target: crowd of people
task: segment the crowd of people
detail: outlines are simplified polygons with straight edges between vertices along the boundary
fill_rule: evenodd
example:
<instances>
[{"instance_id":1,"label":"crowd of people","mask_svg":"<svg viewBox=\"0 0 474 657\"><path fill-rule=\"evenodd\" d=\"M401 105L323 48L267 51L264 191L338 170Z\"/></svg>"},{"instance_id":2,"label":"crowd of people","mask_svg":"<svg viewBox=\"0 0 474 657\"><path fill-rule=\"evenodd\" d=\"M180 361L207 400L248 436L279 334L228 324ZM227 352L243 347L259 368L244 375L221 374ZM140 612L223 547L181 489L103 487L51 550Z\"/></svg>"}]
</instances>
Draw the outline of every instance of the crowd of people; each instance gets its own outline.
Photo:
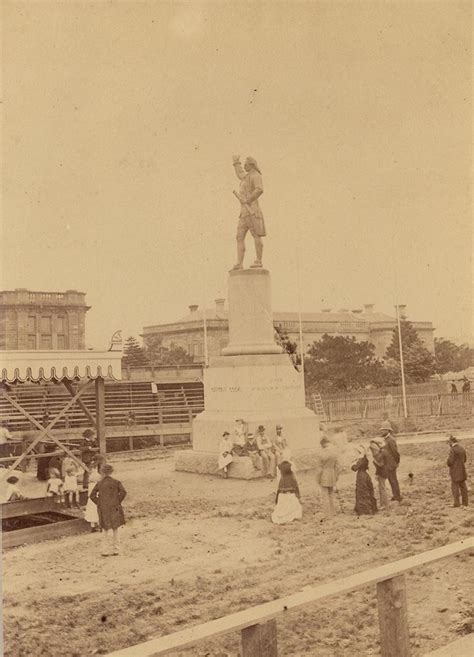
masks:
<instances>
[{"instance_id":1,"label":"crowd of people","mask_svg":"<svg viewBox=\"0 0 474 657\"><path fill-rule=\"evenodd\" d=\"M242 418L235 421L234 436L225 430L219 447L218 466L224 477L228 477L231 464L237 459L248 457L256 471L262 476L273 479L278 475L278 484L272 521L277 524L283 524L302 517L299 486L295 474L295 467L288 442L283 435L282 425L277 425L273 436L268 438L264 425L259 425L255 436L248 428L248 424ZM354 510L357 515L373 515L381 509L388 512L392 502L401 503L402 499L397 473L401 460L397 442L390 421L386 418L380 427L379 436L371 440L368 446L358 445L353 451L350 467L356 473ZM340 437L343 432L337 428L332 439L323 434L316 464L316 479L320 492L321 508L325 517L330 518L336 514L336 499L339 495L337 485L340 473L344 470ZM466 462L466 452L454 436L450 435L448 441L450 450L447 462L450 475L454 507L468 507L468 498ZM369 472L369 458L373 464L376 488ZM413 479L413 474L409 472L409 479Z\"/></svg>"}]
</instances>

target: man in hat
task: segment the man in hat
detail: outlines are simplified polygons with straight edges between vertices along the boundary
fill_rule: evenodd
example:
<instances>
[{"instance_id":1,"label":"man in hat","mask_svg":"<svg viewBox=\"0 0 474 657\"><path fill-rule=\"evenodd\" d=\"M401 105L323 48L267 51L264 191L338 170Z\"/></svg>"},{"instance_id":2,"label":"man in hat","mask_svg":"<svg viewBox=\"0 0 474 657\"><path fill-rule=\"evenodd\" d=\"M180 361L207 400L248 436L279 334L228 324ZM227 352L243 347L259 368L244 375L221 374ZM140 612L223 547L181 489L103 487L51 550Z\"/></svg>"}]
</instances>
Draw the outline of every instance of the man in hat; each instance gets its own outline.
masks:
<instances>
[{"instance_id":1,"label":"man in hat","mask_svg":"<svg viewBox=\"0 0 474 657\"><path fill-rule=\"evenodd\" d=\"M448 441L450 448L447 464L449 468L451 481L451 486L453 497L453 507L460 507L460 500L465 508L468 506L468 494L466 482L467 474L465 465L466 461L466 451L458 442L455 436L450 435Z\"/></svg>"},{"instance_id":2,"label":"man in hat","mask_svg":"<svg viewBox=\"0 0 474 657\"><path fill-rule=\"evenodd\" d=\"M276 456L273 451L272 447L272 443L269 438L265 434L265 427L261 424L258 428L257 437L257 445L263 464L263 474L273 479L276 475Z\"/></svg>"},{"instance_id":3,"label":"man in hat","mask_svg":"<svg viewBox=\"0 0 474 657\"><path fill-rule=\"evenodd\" d=\"M222 435L222 439L219 446L218 463L218 469L223 471L223 476L226 477L228 476L228 466L233 460L233 442L230 437L230 433L226 431Z\"/></svg>"},{"instance_id":4,"label":"man in hat","mask_svg":"<svg viewBox=\"0 0 474 657\"><path fill-rule=\"evenodd\" d=\"M234 192L240 202L241 206L237 232L237 262L233 269L242 269L245 252L245 237L249 230L254 239L256 254L256 258L251 268L262 268L263 243L262 239L266 234L264 219L258 200L263 192L263 186L261 172L255 159L248 156L242 168L239 155L233 155L233 164L237 177L241 180L239 193Z\"/></svg>"},{"instance_id":5,"label":"man in hat","mask_svg":"<svg viewBox=\"0 0 474 657\"><path fill-rule=\"evenodd\" d=\"M386 429L381 432L384 439L387 454L386 463L387 477L391 487L392 493L392 501L401 501L401 496L399 484L397 477L397 471L400 461L400 452L399 454L397 443L394 437L391 429Z\"/></svg>"}]
</instances>

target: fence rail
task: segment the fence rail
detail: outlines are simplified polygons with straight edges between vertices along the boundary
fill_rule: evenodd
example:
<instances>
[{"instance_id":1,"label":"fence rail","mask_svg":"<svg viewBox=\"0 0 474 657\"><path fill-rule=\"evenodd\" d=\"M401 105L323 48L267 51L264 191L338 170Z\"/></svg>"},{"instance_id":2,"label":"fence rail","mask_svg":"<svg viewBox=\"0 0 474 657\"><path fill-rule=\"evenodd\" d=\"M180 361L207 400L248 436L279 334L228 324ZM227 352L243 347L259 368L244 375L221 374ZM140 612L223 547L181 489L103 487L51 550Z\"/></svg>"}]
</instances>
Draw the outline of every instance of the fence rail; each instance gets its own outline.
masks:
<instances>
[{"instance_id":1,"label":"fence rail","mask_svg":"<svg viewBox=\"0 0 474 657\"><path fill-rule=\"evenodd\" d=\"M382 657L409 657L409 637L404 573L448 557L452 557L474 547L474 538L469 539L441 547L314 587L307 587L298 593L250 608L162 637L110 653L106 657L160 657L181 649L191 648L204 641L235 631L241 631L242 657L278 657L276 618L289 611L336 595L348 593L354 590L373 584L377 584L377 592L381 653Z\"/></svg>"}]
</instances>

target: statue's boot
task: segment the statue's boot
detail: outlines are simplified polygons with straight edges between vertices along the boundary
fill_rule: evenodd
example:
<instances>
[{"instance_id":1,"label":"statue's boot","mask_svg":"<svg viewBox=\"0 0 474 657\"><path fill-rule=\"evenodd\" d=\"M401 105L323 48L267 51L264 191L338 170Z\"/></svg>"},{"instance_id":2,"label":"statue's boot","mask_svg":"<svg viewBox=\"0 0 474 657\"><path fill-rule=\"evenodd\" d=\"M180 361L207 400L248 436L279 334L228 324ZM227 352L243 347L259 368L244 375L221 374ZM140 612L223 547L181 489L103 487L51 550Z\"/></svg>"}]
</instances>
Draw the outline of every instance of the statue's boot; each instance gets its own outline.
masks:
<instances>
[{"instance_id":1,"label":"statue's boot","mask_svg":"<svg viewBox=\"0 0 474 657\"><path fill-rule=\"evenodd\" d=\"M253 264L249 267L252 268L262 268L262 261L260 260L255 260Z\"/></svg>"},{"instance_id":2,"label":"statue's boot","mask_svg":"<svg viewBox=\"0 0 474 657\"><path fill-rule=\"evenodd\" d=\"M238 270L243 269L243 268L242 264L238 263L237 263L233 266L232 270Z\"/></svg>"}]
</instances>

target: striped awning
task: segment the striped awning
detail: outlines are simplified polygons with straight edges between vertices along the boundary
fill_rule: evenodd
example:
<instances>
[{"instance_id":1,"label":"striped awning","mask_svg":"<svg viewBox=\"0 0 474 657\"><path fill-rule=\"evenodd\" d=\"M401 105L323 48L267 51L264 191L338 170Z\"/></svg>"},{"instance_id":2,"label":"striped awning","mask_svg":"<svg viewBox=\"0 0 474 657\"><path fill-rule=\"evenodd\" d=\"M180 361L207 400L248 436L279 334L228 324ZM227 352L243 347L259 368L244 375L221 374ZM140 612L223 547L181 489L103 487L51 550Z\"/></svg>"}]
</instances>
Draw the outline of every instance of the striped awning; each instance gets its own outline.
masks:
<instances>
[{"instance_id":1,"label":"striped awning","mask_svg":"<svg viewBox=\"0 0 474 657\"><path fill-rule=\"evenodd\" d=\"M35 350L29 350L21 351L14 350L10 351L0 351L0 383L33 382L59 380L66 379L70 381L81 379L93 380L99 377L116 380L121 380L121 365L122 351L108 351L104 352L88 350L75 350L59 351L47 350L43 351Z\"/></svg>"}]
</instances>

